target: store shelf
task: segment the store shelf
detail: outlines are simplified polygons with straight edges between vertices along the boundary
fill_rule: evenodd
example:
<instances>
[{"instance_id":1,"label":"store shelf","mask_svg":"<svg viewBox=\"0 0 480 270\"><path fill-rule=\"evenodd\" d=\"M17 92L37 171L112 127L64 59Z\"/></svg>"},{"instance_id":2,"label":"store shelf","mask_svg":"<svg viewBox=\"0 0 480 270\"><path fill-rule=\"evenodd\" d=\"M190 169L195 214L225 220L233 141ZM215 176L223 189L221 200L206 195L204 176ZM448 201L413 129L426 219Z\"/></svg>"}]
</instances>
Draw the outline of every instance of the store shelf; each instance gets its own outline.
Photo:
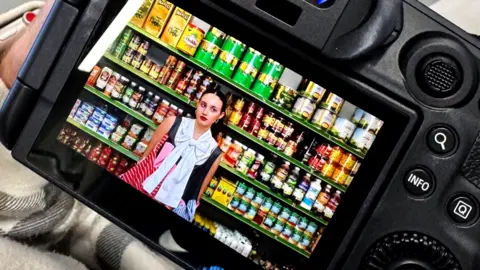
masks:
<instances>
[{"instance_id":1,"label":"store shelf","mask_svg":"<svg viewBox=\"0 0 480 270\"><path fill-rule=\"evenodd\" d=\"M140 121L155 130L157 126L154 122L140 113L134 110L120 102L112 99L104 94L103 92L99 91L92 87L86 85L85 84L84 89L88 91L121 110Z\"/></svg>"},{"instance_id":2,"label":"store shelf","mask_svg":"<svg viewBox=\"0 0 480 270\"><path fill-rule=\"evenodd\" d=\"M310 253L306 251L301 249L276 235L258 225L252 221L249 220L239 215L228 209L228 208L212 199L211 198L204 195L202 198L202 200L207 202L212 205L226 213L240 221L248 225L258 231L271 238L276 240L286 246L304 256L308 258L309 258L311 254Z\"/></svg>"},{"instance_id":3,"label":"store shelf","mask_svg":"<svg viewBox=\"0 0 480 270\"><path fill-rule=\"evenodd\" d=\"M184 96L177 93L173 90L159 83L153 79L148 76L148 75L141 71L136 69L130 65L129 65L117 58L112 55L112 54L107 53L103 56L107 59L120 66L124 69L132 73L151 84L167 93L181 101L187 104L190 102L189 98Z\"/></svg>"},{"instance_id":4,"label":"store shelf","mask_svg":"<svg viewBox=\"0 0 480 270\"><path fill-rule=\"evenodd\" d=\"M294 158L287 155L281 151L277 150L276 148L261 140L253 136L247 132L236 126L232 125L228 125L229 128L239 134L253 142L259 145L287 161L305 171L320 179L324 182L343 192L347 191L345 187L336 183L330 179L327 178L319 174L314 170L308 166Z\"/></svg>"},{"instance_id":5,"label":"store shelf","mask_svg":"<svg viewBox=\"0 0 480 270\"><path fill-rule=\"evenodd\" d=\"M257 188L281 201L290 207L316 221L324 225L329 224L325 220L315 215L311 212L296 205L291 199L285 198L282 194L272 191L269 187L258 181L254 179L252 179L245 175L239 172L233 168L221 162L220 166L224 169L235 175L242 180L249 183Z\"/></svg>"},{"instance_id":6,"label":"store shelf","mask_svg":"<svg viewBox=\"0 0 480 270\"><path fill-rule=\"evenodd\" d=\"M200 62L194 58L181 52L175 48L163 42L156 37L148 33L144 30L132 24L128 24L129 27L138 33L148 38L155 43L160 45L179 56L210 73L210 74L227 83L236 89L254 98L265 105L288 118L292 121L297 123L317 134L329 141L341 147L345 150L353 154L362 159L365 157L365 153L348 145L332 136L326 132L318 128L313 124L295 115L289 111L277 105L271 101L260 96L248 89L232 80L231 78L226 77L218 72Z\"/></svg>"},{"instance_id":7,"label":"store shelf","mask_svg":"<svg viewBox=\"0 0 480 270\"><path fill-rule=\"evenodd\" d=\"M143 29L129 22L128 27L140 34L149 39L153 42L180 56L186 60L205 70L208 70L208 66L200 62L194 58L180 51L166 43L162 41L157 37L154 37L156 36L150 34Z\"/></svg>"},{"instance_id":8,"label":"store shelf","mask_svg":"<svg viewBox=\"0 0 480 270\"><path fill-rule=\"evenodd\" d=\"M101 136L95 132L89 129L83 125L77 122L70 118L68 118L67 121L70 124L76 127L91 136L95 138L103 143L108 145L120 153L126 156L135 161L139 161L141 159L135 155L129 150Z\"/></svg>"}]
</instances>

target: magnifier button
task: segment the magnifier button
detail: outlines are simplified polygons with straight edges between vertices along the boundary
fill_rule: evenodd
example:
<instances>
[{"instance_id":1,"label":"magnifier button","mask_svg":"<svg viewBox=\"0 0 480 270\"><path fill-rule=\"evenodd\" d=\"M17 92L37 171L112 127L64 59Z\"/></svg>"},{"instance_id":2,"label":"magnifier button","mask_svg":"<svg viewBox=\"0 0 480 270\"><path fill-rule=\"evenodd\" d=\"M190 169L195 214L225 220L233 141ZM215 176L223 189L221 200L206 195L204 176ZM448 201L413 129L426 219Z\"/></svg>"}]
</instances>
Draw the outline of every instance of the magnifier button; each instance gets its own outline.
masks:
<instances>
[{"instance_id":1,"label":"magnifier button","mask_svg":"<svg viewBox=\"0 0 480 270\"><path fill-rule=\"evenodd\" d=\"M455 135L453 131L449 128L441 126L442 127L436 127L432 128L428 134L427 141L430 150L436 153L441 155L449 153L455 148L457 144L457 140Z\"/></svg>"}]
</instances>

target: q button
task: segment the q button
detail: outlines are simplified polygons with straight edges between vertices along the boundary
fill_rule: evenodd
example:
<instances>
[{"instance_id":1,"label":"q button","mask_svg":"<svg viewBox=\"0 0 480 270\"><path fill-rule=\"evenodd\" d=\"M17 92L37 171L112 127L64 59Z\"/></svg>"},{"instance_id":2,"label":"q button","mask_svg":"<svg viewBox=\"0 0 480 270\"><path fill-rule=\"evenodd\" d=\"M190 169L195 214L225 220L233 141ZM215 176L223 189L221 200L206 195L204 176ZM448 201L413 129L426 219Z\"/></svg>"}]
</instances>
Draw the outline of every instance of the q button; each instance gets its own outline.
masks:
<instances>
[{"instance_id":1,"label":"q button","mask_svg":"<svg viewBox=\"0 0 480 270\"><path fill-rule=\"evenodd\" d=\"M427 143L431 151L437 154L444 155L448 154L455 150L458 143L458 141L454 131L450 128L445 126L437 126L430 129L427 136Z\"/></svg>"}]
</instances>

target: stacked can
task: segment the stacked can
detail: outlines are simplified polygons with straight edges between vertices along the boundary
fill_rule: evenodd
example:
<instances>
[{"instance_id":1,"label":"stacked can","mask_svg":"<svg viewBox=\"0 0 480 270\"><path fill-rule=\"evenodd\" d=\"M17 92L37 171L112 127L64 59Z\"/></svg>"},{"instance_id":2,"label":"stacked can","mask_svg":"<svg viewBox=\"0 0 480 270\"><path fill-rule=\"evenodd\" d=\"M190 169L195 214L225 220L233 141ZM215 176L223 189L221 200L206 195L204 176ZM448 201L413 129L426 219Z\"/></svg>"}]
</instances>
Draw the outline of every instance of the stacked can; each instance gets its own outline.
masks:
<instances>
[{"instance_id":1,"label":"stacked can","mask_svg":"<svg viewBox=\"0 0 480 270\"><path fill-rule=\"evenodd\" d=\"M92 113L94 112L95 108L92 104L85 102L84 102L77 111L74 116L73 119L77 122L85 125L89 118Z\"/></svg>"},{"instance_id":2,"label":"stacked can","mask_svg":"<svg viewBox=\"0 0 480 270\"><path fill-rule=\"evenodd\" d=\"M237 70L233 78L234 81L247 88L250 89L262 65L265 60L265 56L259 52L252 48L248 48L248 49L243 58L238 69Z\"/></svg>"},{"instance_id":3,"label":"stacked can","mask_svg":"<svg viewBox=\"0 0 480 270\"><path fill-rule=\"evenodd\" d=\"M213 27L206 35L201 44L194 57L196 59L200 62L208 66L208 67L212 67L217 56L220 50L220 48L223 44L225 39L225 33L214 27Z\"/></svg>"},{"instance_id":4,"label":"stacked can","mask_svg":"<svg viewBox=\"0 0 480 270\"><path fill-rule=\"evenodd\" d=\"M245 44L241 42L230 36L225 40L225 43L223 44L221 52L214 65L213 69L226 77L231 78L236 67L246 48Z\"/></svg>"},{"instance_id":5,"label":"stacked can","mask_svg":"<svg viewBox=\"0 0 480 270\"><path fill-rule=\"evenodd\" d=\"M307 120L314 119L311 121L321 128L321 124L317 124L322 116L323 111L319 109L315 114L315 110L320 101L324 96L326 91L324 88L313 82L309 82L306 88L297 99L293 107L293 113L298 116ZM335 119L332 120L328 128L332 125Z\"/></svg>"},{"instance_id":6,"label":"stacked can","mask_svg":"<svg viewBox=\"0 0 480 270\"><path fill-rule=\"evenodd\" d=\"M119 39L117 44L113 52L114 57L119 58L124 54L127 48L129 43L133 36L133 30L127 28Z\"/></svg>"},{"instance_id":7,"label":"stacked can","mask_svg":"<svg viewBox=\"0 0 480 270\"><path fill-rule=\"evenodd\" d=\"M109 139L112 133L116 128L118 124L118 118L114 117L113 115L107 114L106 114L103 121L98 129L97 133L101 136L107 139Z\"/></svg>"},{"instance_id":8,"label":"stacked can","mask_svg":"<svg viewBox=\"0 0 480 270\"><path fill-rule=\"evenodd\" d=\"M85 125L88 128L93 131L97 132L99 128L105 117L106 113L106 111L101 109L101 108L96 107L98 108L95 108L93 113L89 118Z\"/></svg>"},{"instance_id":9,"label":"stacked can","mask_svg":"<svg viewBox=\"0 0 480 270\"><path fill-rule=\"evenodd\" d=\"M259 76L256 81L252 89L254 93L256 93L266 99L269 99L273 92L276 86L278 81L282 75L284 70L284 66L277 62L272 59L268 59L266 63L262 69Z\"/></svg>"},{"instance_id":10,"label":"stacked can","mask_svg":"<svg viewBox=\"0 0 480 270\"><path fill-rule=\"evenodd\" d=\"M351 120L352 124L356 124L356 128L352 135L348 143L360 150L366 152L369 150L379 131L383 125L383 121L364 111L358 108L357 108Z\"/></svg>"}]
</instances>

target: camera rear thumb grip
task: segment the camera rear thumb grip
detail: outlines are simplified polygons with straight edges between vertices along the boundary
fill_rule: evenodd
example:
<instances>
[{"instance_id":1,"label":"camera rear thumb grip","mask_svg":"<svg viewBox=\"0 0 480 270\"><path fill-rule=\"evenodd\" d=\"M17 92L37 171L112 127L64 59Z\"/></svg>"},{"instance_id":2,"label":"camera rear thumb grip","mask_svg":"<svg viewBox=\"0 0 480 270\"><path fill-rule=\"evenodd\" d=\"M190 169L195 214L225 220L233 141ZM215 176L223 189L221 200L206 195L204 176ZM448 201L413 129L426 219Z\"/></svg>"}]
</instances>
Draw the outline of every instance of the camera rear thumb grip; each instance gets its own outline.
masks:
<instances>
[{"instance_id":1,"label":"camera rear thumb grip","mask_svg":"<svg viewBox=\"0 0 480 270\"><path fill-rule=\"evenodd\" d=\"M461 171L464 177L470 182L478 188L480 188L480 134L479 134L476 139L472 148L467 158L462 167Z\"/></svg>"},{"instance_id":2,"label":"camera rear thumb grip","mask_svg":"<svg viewBox=\"0 0 480 270\"><path fill-rule=\"evenodd\" d=\"M340 60L351 60L366 55L383 46L395 40L398 36L403 26L403 11L402 0L377 0L374 6L370 16L367 21L355 29L336 38L330 39L326 44L323 50L324 55L330 58ZM342 15L342 19L347 20L349 16Z\"/></svg>"}]
</instances>

